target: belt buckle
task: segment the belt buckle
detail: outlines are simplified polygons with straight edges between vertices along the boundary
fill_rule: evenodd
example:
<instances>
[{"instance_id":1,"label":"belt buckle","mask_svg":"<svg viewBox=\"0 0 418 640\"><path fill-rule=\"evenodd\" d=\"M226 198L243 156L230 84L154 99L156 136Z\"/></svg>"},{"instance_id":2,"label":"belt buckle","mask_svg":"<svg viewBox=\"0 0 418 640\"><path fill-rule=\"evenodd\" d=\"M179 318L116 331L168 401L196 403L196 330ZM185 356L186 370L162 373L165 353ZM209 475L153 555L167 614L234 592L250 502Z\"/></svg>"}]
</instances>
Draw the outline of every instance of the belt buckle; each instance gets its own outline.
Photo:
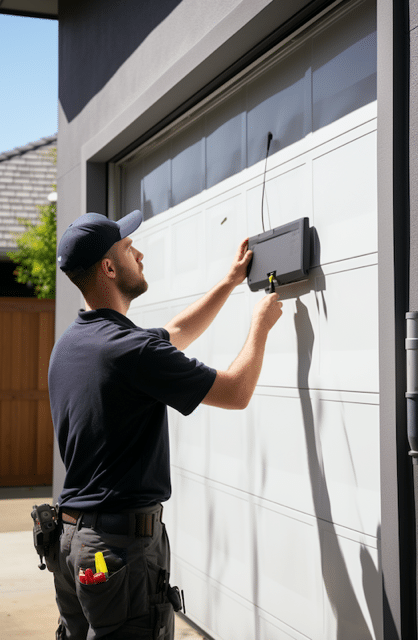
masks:
<instances>
[{"instance_id":1,"label":"belt buckle","mask_svg":"<svg viewBox=\"0 0 418 640\"><path fill-rule=\"evenodd\" d=\"M135 535L138 537L152 537L154 530L154 524L155 514L150 514L138 513L134 515L136 520Z\"/></svg>"},{"instance_id":2,"label":"belt buckle","mask_svg":"<svg viewBox=\"0 0 418 640\"><path fill-rule=\"evenodd\" d=\"M69 524L76 525L81 512L75 511L77 510L67 509L61 509L61 517L62 521Z\"/></svg>"}]
</instances>

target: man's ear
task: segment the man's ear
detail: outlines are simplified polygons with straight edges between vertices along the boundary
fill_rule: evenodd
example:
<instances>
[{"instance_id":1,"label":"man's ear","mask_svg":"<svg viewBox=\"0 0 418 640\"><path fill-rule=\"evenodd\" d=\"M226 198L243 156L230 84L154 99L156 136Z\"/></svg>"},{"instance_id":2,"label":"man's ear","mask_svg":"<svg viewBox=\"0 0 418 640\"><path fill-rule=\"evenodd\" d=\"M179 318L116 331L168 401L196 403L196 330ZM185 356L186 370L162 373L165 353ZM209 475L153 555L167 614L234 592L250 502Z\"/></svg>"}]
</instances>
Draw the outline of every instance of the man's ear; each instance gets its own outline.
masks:
<instances>
[{"instance_id":1,"label":"man's ear","mask_svg":"<svg viewBox=\"0 0 418 640\"><path fill-rule=\"evenodd\" d=\"M116 275L113 262L110 258L104 258L101 262L101 269L104 274L108 277L112 279L114 279Z\"/></svg>"}]
</instances>

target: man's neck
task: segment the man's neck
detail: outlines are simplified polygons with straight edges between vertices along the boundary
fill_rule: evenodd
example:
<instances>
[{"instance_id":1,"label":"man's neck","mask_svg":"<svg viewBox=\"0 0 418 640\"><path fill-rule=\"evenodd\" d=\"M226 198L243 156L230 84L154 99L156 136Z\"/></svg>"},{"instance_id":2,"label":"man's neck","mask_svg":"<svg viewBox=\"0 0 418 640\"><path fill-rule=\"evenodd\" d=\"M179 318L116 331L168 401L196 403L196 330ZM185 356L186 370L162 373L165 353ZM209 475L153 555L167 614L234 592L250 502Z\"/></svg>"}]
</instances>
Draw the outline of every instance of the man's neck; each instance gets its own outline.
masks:
<instances>
[{"instance_id":1,"label":"man's neck","mask_svg":"<svg viewBox=\"0 0 418 640\"><path fill-rule=\"evenodd\" d=\"M100 296L94 297L89 295L87 299L85 296L85 305L86 311L91 311L102 308L106 308L114 310L126 316L129 309L130 303L119 297L115 298L117 299L101 298Z\"/></svg>"}]
</instances>

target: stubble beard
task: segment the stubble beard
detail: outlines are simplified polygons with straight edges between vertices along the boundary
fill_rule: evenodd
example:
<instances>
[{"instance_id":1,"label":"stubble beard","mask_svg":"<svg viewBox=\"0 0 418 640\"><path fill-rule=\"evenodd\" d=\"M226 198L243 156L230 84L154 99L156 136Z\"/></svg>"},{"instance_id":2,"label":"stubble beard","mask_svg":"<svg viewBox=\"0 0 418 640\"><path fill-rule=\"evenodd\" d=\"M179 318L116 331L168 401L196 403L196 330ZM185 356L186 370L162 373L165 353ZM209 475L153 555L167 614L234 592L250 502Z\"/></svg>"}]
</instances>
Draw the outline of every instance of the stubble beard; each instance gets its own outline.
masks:
<instances>
[{"instance_id":1,"label":"stubble beard","mask_svg":"<svg viewBox=\"0 0 418 640\"><path fill-rule=\"evenodd\" d=\"M146 292L148 288L148 284L145 279L141 273L141 277L135 281L131 278L121 278L118 283L118 288L120 292L126 300L130 302L137 298L141 295Z\"/></svg>"}]
</instances>

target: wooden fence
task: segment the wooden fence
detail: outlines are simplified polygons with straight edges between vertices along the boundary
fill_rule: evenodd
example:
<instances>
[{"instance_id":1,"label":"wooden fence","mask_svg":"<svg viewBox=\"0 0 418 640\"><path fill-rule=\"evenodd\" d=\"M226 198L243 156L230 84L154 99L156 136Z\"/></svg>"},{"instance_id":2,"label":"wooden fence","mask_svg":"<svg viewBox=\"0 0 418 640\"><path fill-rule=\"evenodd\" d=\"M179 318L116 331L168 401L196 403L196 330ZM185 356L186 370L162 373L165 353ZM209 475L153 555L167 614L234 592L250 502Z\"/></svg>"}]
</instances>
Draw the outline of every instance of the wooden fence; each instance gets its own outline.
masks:
<instances>
[{"instance_id":1,"label":"wooden fence","mask_svg":"<svg viewBox=\"0 0 418 640\"><path fill-rule=\"evenodd\" d=\"M47 377L49 360L54 340L55 301L30 298L7 298L0 298L0 486L22 486L48 484L52 484L53 430L49 402Z\"/></svg>"}]
</instances>

